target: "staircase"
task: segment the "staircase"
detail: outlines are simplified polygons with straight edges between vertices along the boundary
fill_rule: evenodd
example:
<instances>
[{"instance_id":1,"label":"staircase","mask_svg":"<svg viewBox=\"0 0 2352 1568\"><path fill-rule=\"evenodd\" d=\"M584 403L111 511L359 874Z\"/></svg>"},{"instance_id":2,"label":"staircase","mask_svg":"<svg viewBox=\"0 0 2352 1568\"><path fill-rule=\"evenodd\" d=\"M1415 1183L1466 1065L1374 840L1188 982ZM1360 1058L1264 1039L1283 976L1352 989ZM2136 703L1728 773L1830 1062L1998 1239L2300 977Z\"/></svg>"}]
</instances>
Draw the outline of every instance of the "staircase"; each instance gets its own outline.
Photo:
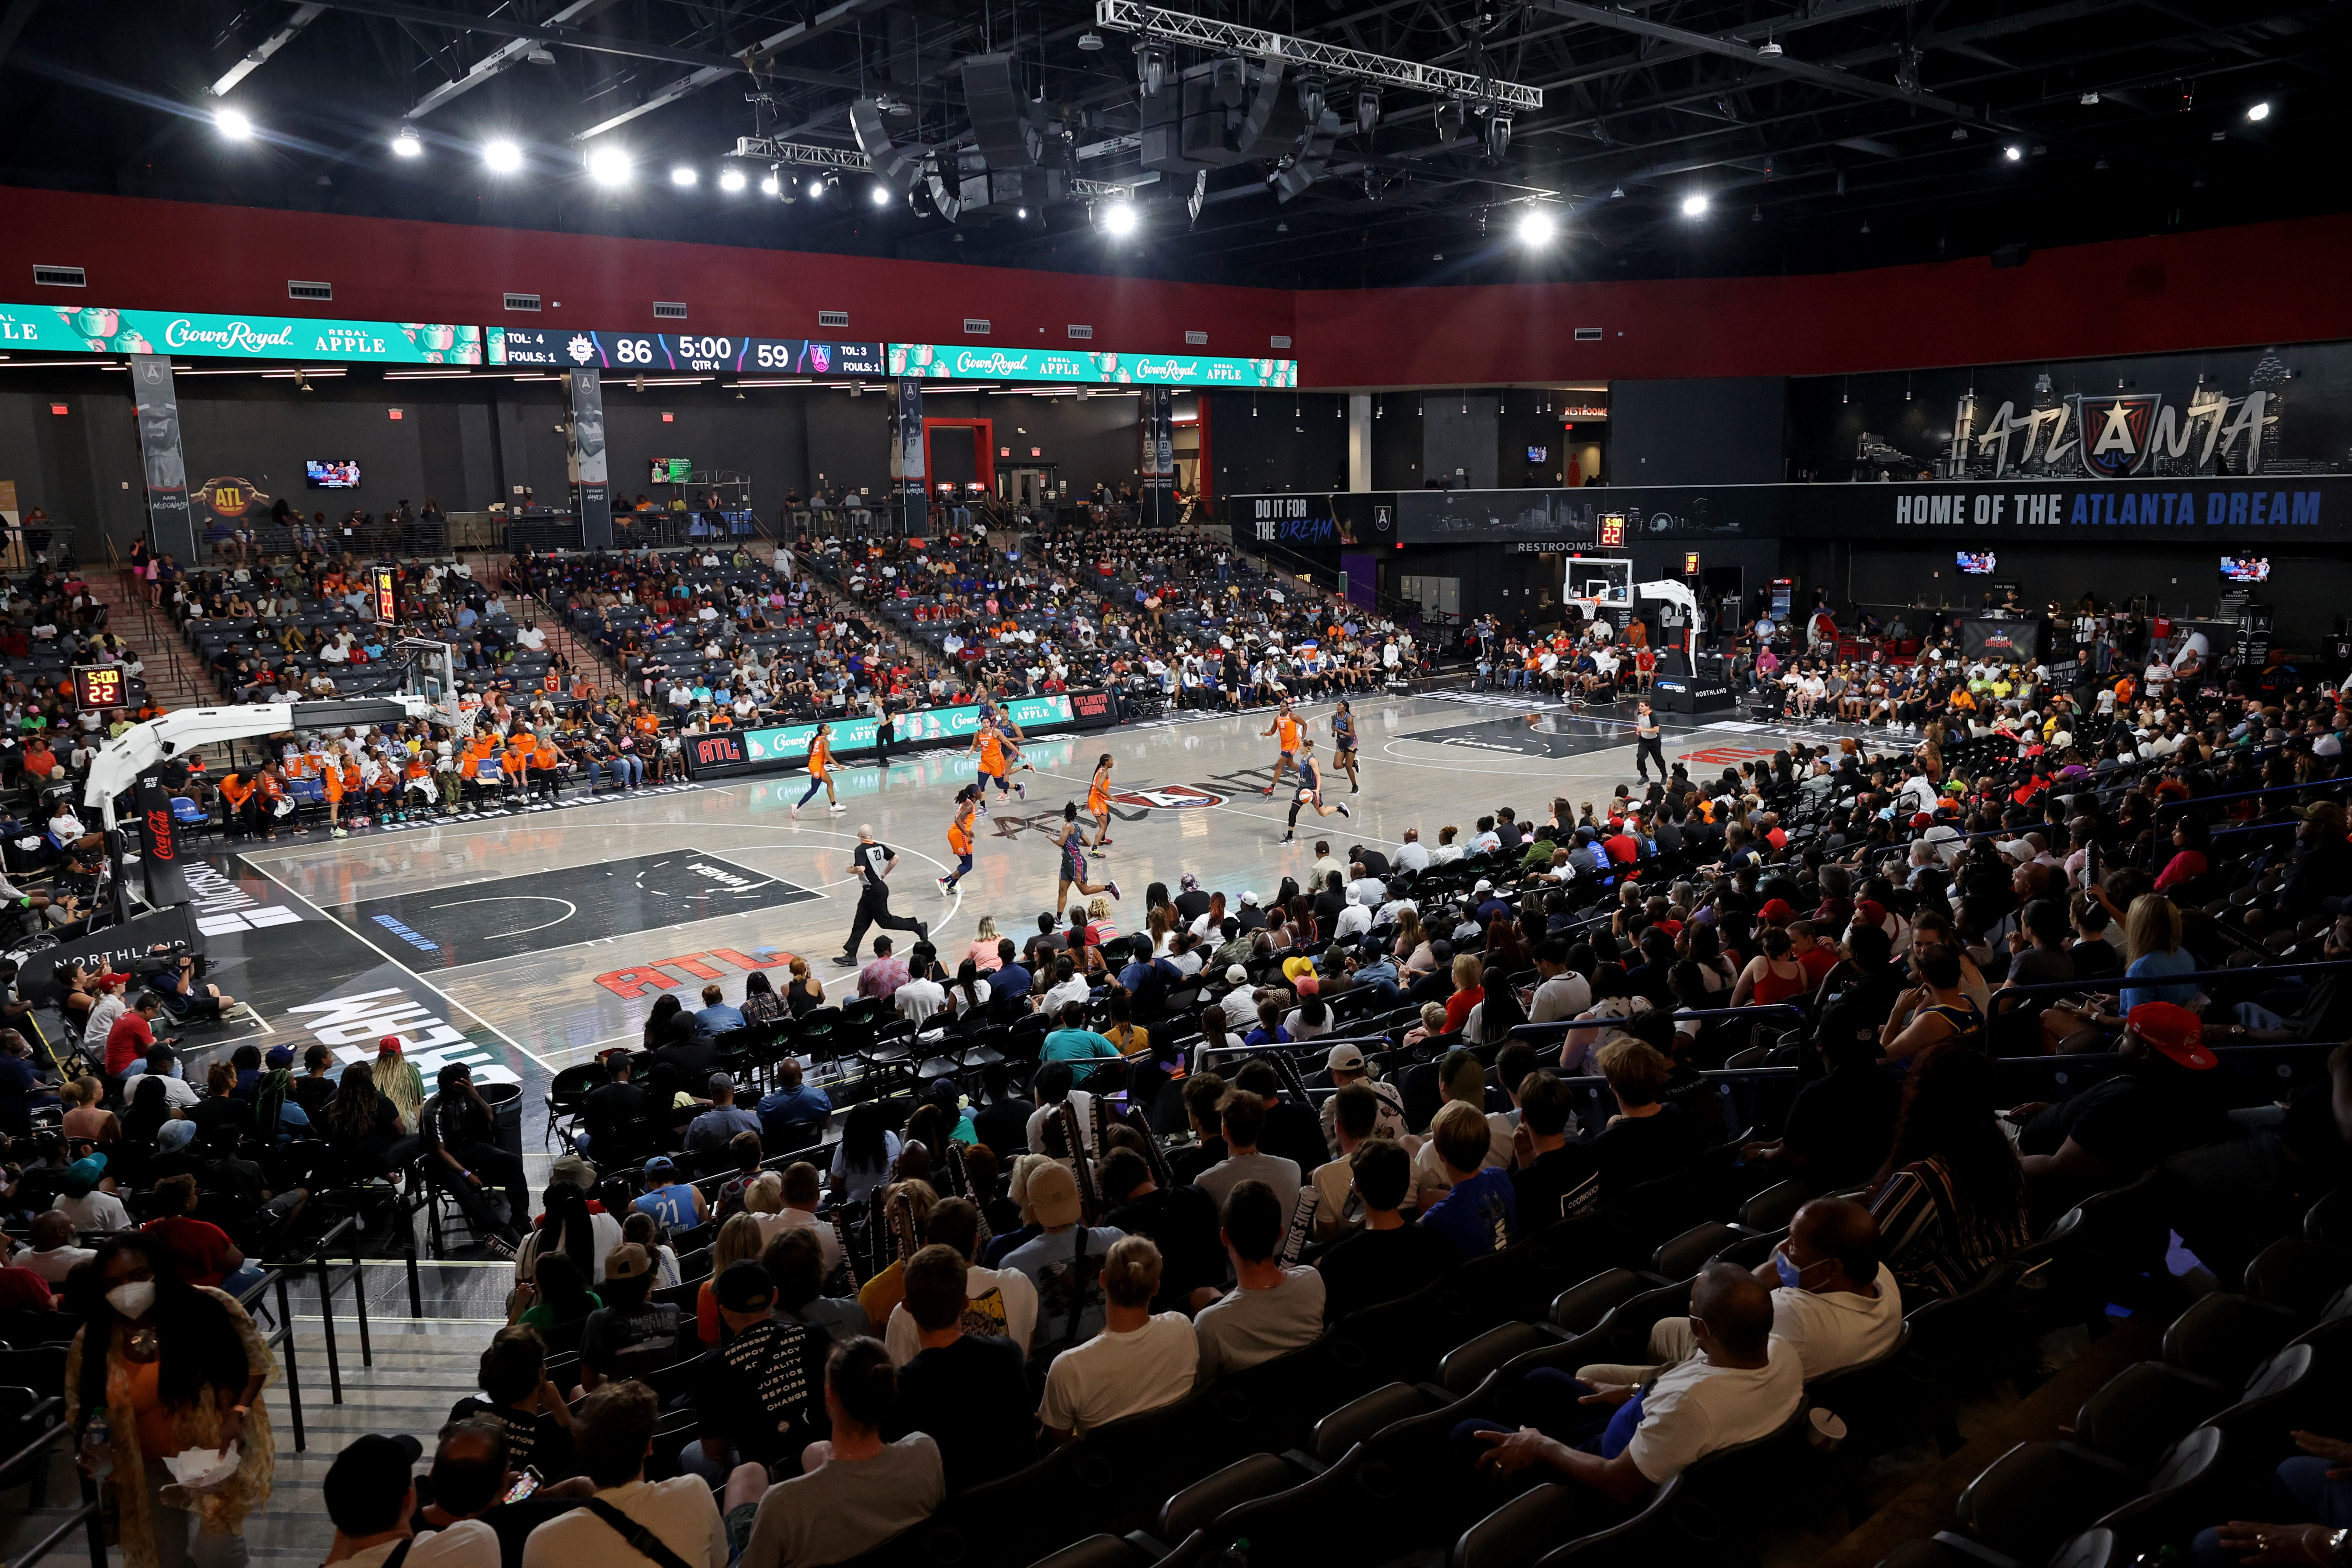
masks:
<instances>
[{"instance_id":1,"label":"staircase","mask_svg":"<svg viewBox=\"0 0 2352 1568\"><path fill-rule=\"evenodd\" d=\"M601 689L631 696L625 670L603 647L573 634L559 611L543 599L518 589L500 589L518 609L528 604L533 619L547 637L549 651L562 657L574 672L587 672ZM461 555L478 581L486 584L501 584L508 558L488 552L467 552Z\"/></svg>"},{"instance_id":2,"label":"staircase","mask_svg":"<svg viewBox=\"0 0 2352 1568\"><path fill-rule=\"evenodd\" d=\"M86 578L92 592L108 608L108 628L129 643L144 662L143 679L152 703L166 710L217 705L224 700L205 666L196 658L170 618L149 602L146 585L127 569L92 569Z\"/></svg>"}]
</instances>

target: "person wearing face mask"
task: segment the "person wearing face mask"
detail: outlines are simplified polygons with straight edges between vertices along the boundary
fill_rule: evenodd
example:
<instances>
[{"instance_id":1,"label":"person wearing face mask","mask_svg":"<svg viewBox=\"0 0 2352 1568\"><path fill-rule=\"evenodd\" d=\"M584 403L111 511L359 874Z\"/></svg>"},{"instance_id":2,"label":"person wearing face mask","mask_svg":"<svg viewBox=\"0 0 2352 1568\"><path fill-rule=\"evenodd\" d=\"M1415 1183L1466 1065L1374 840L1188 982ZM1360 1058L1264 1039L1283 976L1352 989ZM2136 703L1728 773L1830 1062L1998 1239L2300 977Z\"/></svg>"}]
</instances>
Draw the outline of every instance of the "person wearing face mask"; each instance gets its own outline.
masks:
<instances>
[{"instance_id":1,"label":"person wearing face mask","mask_svg":"<svg viewBox=\"0 0 2352 1568\"><path fill-rule=\"evenodd\" d=\"M84 1321L68 1351L65 1379L66 1419L77 1436L79 1462L112 1496L120 1513L120 1539L127 1568L240 1568L248 1561L243 1529L247 1517L268 1500L274 1477L274 1443L260 1393L278 1374L274 1356L243 1309L220 1290L183 1284L161 1238L131 1235L111 1238L68 1282L69 1305ZM207 1453L234 1447L235 1468L226 1479L197 1493L178 1487L163 1461L173 1455Z\"/></svg>"},{"instance_id":2,"label":"person wearing face mask","mask_svg":"<svg viewBox=\"0 0 2352 1568\"><path fill-rule=\"evenodd\" d=\"M1900 1287L1882 1260L1883 1242L1876 1221L1865 1207L1843 1198L1818 1198L1802 1205L1792 1220L1789 1236L1754 1273L1771 1290L1772 1336L1798 1356L1806 1382L1875 1359L1894 1347L1902 1331ZM1597 1364L1579 1369L1578 1377L1586 1384L1642 1384L1687 1360L1700 1349L1686 1319L1667 1319L1653 1329L1648 1346L1655 1366Z\"/></svg>"}]
</instances>

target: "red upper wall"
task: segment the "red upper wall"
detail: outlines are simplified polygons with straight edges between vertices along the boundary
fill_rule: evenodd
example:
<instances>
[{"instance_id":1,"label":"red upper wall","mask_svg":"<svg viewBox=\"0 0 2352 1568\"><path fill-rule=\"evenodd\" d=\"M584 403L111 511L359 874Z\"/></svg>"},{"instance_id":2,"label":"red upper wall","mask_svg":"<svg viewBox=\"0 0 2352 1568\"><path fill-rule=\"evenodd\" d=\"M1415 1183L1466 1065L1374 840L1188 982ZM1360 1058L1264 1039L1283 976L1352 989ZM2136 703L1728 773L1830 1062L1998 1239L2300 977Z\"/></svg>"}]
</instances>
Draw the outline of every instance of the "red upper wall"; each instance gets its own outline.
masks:
<instances>
[{"instance_id":1,"label":"red upper wall","mask_svg":"<svg viewBox=\"0 0 2352 1568\"><path fill-rule=\"evenodd\" d=\"M1548 379L1792 375L2094 357L2352 337L2352 291L2344 287L2352 216L2338 216L2036 251L2022 268L1996 268L1985 258L1816 276L1301 292L1294 296L1302 378L1310 384L1450 384ZM1602 328L1601 342L1575 342L1578 326Z\"/></svg>"},{"instance_id":2,"label":"red upper wall","mask_svg":"<svg viewBox=\"0 0 2352 1568\"><path fill-rule=\"evenodd\" d=\"M1096 347L1139 353L1182 352L1187 329L1210 332L1206 353L1265 356L1271 336L1291 332L1289 291L1168 283L1115 278L57 193L0 188L0 300L44 304L71 298L117 308L336 316L352 319L677 331L681 324L654 318L655 300L687 302L686 330L748 335L960 342L966 316L992 321L990 342L1008 346L1068 345L1067 325L1092 324ZM32 263L84 266L88 289L34 289ZM288 300L286 282L295 279L333 283L331 307ZM509 315L500 307L504 290L540 293L543 312ZM846 310L848 329L821 329L818 310Z\"/></svg>"},{"instance_id":3,"label":"red upper wall","mask_svg":"<svg viewBox=\"0 0 2352 1568\"><path fill-rule=\"evenodd\" d=\"M1182 352L1186 330L1207 331L1209 353L1265 355L1272 335L1288 335L1308 386L1405 386L1593 379L1803 374L2125 354L2352 337L2352 292L2342 286L2352 215L2037 251L2023 268L1994 269L1985 258L1822 276L1295 292L345 216L18 189L0 192L0 299L38 304L74 297L121 308L320 314L286 298L287 279L332 281L334 314L347 318L655 330L654 300L685 300L693 331L819 337L818 310L847 310L851 337L958 342L967 315L992 321L992 342L1010 347L1065 343L1068 323L1092 324L1096 347L1137 353ZM33 262L84 266L88 292L33 288ZM503 289L540 292L545 312L510 317L498 308ZM1602 342L1576 343L1578 326L1602 328Z\"/></svg>"}]
</instances>

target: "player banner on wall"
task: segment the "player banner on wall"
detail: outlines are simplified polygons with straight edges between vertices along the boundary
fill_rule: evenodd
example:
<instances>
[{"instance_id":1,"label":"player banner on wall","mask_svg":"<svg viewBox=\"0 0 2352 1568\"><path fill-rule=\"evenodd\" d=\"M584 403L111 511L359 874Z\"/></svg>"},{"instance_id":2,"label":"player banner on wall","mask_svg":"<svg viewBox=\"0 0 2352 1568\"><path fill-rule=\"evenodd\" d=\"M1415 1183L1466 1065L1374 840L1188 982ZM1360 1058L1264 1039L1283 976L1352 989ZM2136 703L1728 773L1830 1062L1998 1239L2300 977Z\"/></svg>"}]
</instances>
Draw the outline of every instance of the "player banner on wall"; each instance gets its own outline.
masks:
<instances>
[{"instance_id":1,"label":"player banner on wall","mask_svg":"<svg viewBox=\"0 0 2352 1568\"><path fill-rule=\"evenodd\" d=\"M568 374L572 417L567 428L567 460L576 511L581 524L583 547L591 549L609 548L613 542L608 457L599 370L584 367Z\"/></svg>"},{"instance_id":2,"label":"player banner on wall","mask_svg":"<svg viewBox=\"0 0 2352 1568\"><path fill-rule=\"evenodd\" d=\"M197 543L181 443L180 420L170 360L166 356L141 353L131 356L135 410L152 540L159 552L176 556L183 563L193 566L197 561Z\"/></svg>"}]
</instances>

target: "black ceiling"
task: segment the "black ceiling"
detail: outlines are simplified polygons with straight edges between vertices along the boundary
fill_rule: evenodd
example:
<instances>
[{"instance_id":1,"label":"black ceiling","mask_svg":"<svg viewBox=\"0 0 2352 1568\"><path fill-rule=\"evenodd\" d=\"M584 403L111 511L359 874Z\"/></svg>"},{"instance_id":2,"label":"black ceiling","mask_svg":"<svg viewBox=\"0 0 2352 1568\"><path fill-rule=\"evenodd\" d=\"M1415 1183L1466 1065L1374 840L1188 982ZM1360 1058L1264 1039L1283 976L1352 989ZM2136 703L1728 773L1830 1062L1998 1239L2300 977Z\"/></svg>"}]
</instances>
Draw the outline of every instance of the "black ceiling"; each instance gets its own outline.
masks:
<instances>
[{"instance_id":1,"label":"black ceiling","mask_svg":"<svg viewBox=\"0 0 2352 1568\"><path fill-rule=\"evenodd\" d=\"M835 198L785 202L749 191L723 195L716 178L740 135L849 148L851 102L887 93L908 110L886 121L897 142L940 148L971 137L959 67L966 55L1001 49L1073 150L1135 132L1139 115L1133 37L1107 29L1088 51L1095 0L328 0L328 4L0 0L0 183L322 211L1285 287L1825 271L2305 215L2343 206L2345 6L2318 0L1683 0L1607 7L1584 0L1324 0L1175 9L1542 88L1544 106L1518 113L1502 160L1488 163L1475 133L1440 140L1438 100L1391 87L1372 134L1342 133L1320 180L1286 205L1257 162L1214 169L1196 219L1189 174L1140 187L1139 232L1115 240L1076 202L963 224L866 202L866 175ZM617 195L586 178L575 136L638 110L597 142L628 148L637 177ZM416 118L424 156L395 157L392 134L419 102L504 48L510 63ZM1561 233L1538 254L1514 237L1528 202L1549 205ZM222 99L209 90L240 58L295 23L298 30ZM1131 148L1077 163L1078 176L1110 183L1140 171ZM521 174L490 174L478 151L494 135L527 148ZM251 117L256 140L224 139L210 117L224 103ZM691 191L669 182L678 163L700 171ZM1702 218L1681 212L1694 193L1711 200ZM1180 47L1175 68L1211 58Z\"/></svg>"}]
</instances>

